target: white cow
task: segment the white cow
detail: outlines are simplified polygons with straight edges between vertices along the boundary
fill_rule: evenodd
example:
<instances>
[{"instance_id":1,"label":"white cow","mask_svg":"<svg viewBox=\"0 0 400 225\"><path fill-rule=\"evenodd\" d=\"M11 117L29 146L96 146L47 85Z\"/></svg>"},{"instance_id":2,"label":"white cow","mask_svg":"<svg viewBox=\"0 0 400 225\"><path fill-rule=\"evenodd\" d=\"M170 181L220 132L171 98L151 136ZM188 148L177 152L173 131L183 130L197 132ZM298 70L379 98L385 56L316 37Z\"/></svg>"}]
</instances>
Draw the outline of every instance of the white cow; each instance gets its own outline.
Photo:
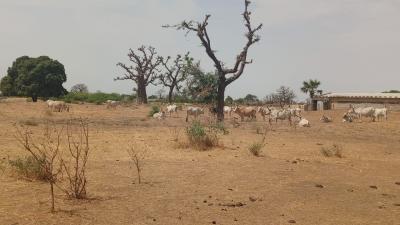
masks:
<instances>
[{"instance_id":1,"label":"white cow","mask_svg":"<svg viewBox=\"0 0 400 225\"><path fill-rule=\"evenodd\" d=\"M111 108L112 109L116 109L116 108L120 103L119 101L107 100L106 103L106 107L107 109Z\"/></svg>"},{"instance_id":2,"label":"white cow","mask_svg":"<svg viewBox=\"0 0 400 225\"><path fill-rule=\"evenodd\" d=\"M69 112L69 107L65 102L61 101L55 101L49 100L47 101L48 107L48 108L52 109L51 110L51 111L56 112L60 112L65 111Z\"/></svg>"},{"instance_id":3,"label":"white cow","mask_svg":"<svg viewBox=\"0 0 400 225\"><path fill-rule=\"evenodd\" d=\"M179 114L178 113L178 106L174 104L172 105L168 105L167 107L167 111L170 115L171 117L173 113Z\"/></svg>"},{"instance_id":4,"label":"white cow","mask_svg":"<svg viewBox=\"0 0 400 225\"><path fill-rule=\"evenodd\" d=\"M292 119L294 116L292 111L288 109L282 109L278 110L276 109L272 109L271 111L270 109L270 114L269 123L271 124L272 119L273 120L275 120L276 124L278 120L288 120L290 125L292 125Z\"/></svg>"},{"instance_id":5,"label":"white cow","mask_svg":"<svg viewBox=\"0 0 400 225\"><path fill-rule=\"evenodd\" d=\"M375 108L374 114L374 118L375 120L378 119L378 121L383 118L386 120L387 120L387 108L377 108L376 110Z\"/></svg>"},{"instance_id":6,"label":"white cow","mask_svg":"<svg viewBox=\"0 0 400 225\"><path fill-rule=\"evenodd\" d=\"M187 112L186 121L187 122L188 122L189 116L194 116L197 120L197 118L200 114L204 114L204 109L203 109L199 107L197 107L189 106L186 111Z\"/></svg>"},{"instance_id":7,"label":"white cow","mask_svg":"<svg viewBox=\"0 0 400 225\"><path fill-rule=\"evenodd\" d=\"M223 111L224 109L224 113L226 113L230 116L228 117L231 117L232 109L232 107L228 106L224 106Z\"/></svg>"},{"instance_id":8,"label":"white cow","mask_svg":"<svg viewBox=\"0 0 400 225\"><path fill-rule=\"evenodd\" d=\"M258 114L259 112L260 114L263 118L264 122L265 120L265 118L266 116L271 114L271 112L270 108L266 107L268 108L262 107L258 107L257 110Z\"/></svg>"},{"instance_id":9,"label":"white cow","mask_svg":"<svg viewBox=\"0 0 400 225\"><path fill-rule=\"evenodd\" d=\"M373 122L374 120L375 122L375 108L371 107L364 107L354 108L352 105L350 109L348 112L351 113L355 113L360 121L362 118L362 116L371 118Z\"/></svg>"},{"instance_id":10,"label":"white cow","mask_svg":"<svg viewBox=\"0 0 400 225\"><path fill-rule=\"evenodd\" d=\"M300 117L300 121L296 124L300 127L311 127L310 123L307 119Z\"/></svg>"},{"instance_id":11,"label":"white cow","mask_svg":"<svg viewBox=\"0 0 400 225\"><path fill-rule=\"evenodd\" d=\"M167 114L163 111L153 114L153 118L160 120L165 119L166 115Z\"/></svg>"}]
</instances>

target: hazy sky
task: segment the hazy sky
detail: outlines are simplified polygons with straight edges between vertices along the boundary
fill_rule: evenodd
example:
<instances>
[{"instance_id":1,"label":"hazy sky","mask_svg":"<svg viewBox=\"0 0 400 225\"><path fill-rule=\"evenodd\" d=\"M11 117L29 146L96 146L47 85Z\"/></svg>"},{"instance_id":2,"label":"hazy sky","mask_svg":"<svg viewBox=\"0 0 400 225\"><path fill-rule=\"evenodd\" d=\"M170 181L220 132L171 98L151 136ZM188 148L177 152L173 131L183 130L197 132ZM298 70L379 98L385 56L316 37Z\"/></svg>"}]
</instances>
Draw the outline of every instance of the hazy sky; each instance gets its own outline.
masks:
<instances>
[{"instance_id":1,"label":"hazy sky","mask_svg":"<svg viewBox=\"0 0 400 225\"><path fill-rule=\"evenodd\" d=\"M212 14L209 27L214 48L218 50L217 55L228 65L232 65L236 55L245 43L244 30L241 14L243 10L243 0L48 0L0 0L0 78L5 75L7 69L17 57L24 55L32 56L47 55L62 62L66 69L68 80L65 86L68 90L74 83L86 83L91 91L99 90L109 92L131 93L134 84L130 81L113 81L114 77L121 75L123 71L116 67L117 62L127 62L127 53L129 48L136 48L143 44L154 46L160 55L173 55L190 51L194 58L201 60L203 68L213 70L212 62L207 57L196 36L192 34L185 37L183 32L161 28L164 23L174 24L186 19L202 20L206 13ZM316 78L320 80L325 91L382 91L392 89L400 89L400 0L253 0L253 23L262 22L265 26L260 33L262 37L261 41L250 49L249 57L254 59L254 63L248 66L241 78L227 88L227 94L236 97L251 93L262 97L283 85L292 87L299 95L301 100L304 96L299 90L303 79ZM159 88L149 87L149 93L153 93Z\"/></svg>"}]
</instances>

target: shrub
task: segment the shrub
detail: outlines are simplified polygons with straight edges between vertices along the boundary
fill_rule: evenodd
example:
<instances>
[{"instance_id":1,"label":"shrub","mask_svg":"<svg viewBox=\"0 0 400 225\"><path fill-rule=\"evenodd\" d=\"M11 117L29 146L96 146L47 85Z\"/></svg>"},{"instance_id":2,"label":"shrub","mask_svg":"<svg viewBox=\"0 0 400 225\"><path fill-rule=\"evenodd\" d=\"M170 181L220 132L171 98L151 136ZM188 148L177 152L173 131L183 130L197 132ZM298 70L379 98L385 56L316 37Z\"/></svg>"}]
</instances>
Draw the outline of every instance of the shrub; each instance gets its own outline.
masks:
<instances>
[{"instance_id":1,"label":"shrub","mask_svg":"<svg viewBox=\"0 0 400 225\"><path fill-rule=\"evenodd\" d=\"M333 144L332 146L328 147L322 147L321 149L321 153L326 157L334 157L343 158L343 155L342 150L343 150L342 146L341 146L337 144Z\"/></svg>"},{"instance_id":2,"label":"shrub","mask_svg":"<svg viewBox=\"0 0 400 225\"><path fill-rule=\"evenodd\" d=\"M125 100L130 99L132 98L126 95L122 95L115 93L105 93L101 92L91 93L87 93L71 92L61 98L66 102L69 103L85 102L97 104L101 104L108 100L119 101L123 101L121 100L127 101Z\"/></svg>"},{"instance_id":3,"label":"shrub","mask_svg":"<svg viewBox=\"0 0 400 225\"><path fill-rule=\"evenodd\" d=\"M38 160L32 156L27 156L29 157L22 158L18 158L14 160L9 160L8 163L13 171L14 171L20 176L30 179L34 179L38 180L45 181L49 178L48 177L46 173L43 168L44 168L45 159L40 159Z\"/></svg>"},{"instance_id":4,"label":"shrub","mask_svg":"<svg viewBox=\"0 0 400 225\"><path fill-rule=\"evenodd\" d=\"M219 130L215 129L214 127L210 126L207 128L203 126L200 122L196 121L195 121L187 128L186 132L189 140L189 143L197 149L202 150L206 150L214 147L218 145L219 139L218 134Z\"/></svg>"},{"instance_id":5,"label":"shrub","mask_svg":"<svg viewBox=\"0 0 400 225\"><path fill-rule=\"evenodd\" d=\"M261 141L257 142L254 143L250 145L249 150L251 154L257 157L260 157L262 152L262 150L265 146L266 144L266 136L264 135Z\"/></svg>"},{"instance_id":6,"label":"shrub","mask_svg":"<svg viewBox=\"0 0 400 225\"><path fill-rule=\"evenodd\" d=\"M160 107L155 105L153 106L152 107L148 115L149 117L153 117L153 116L155 113L159 113L160 111Z\"/></svg>"}]
</instances>

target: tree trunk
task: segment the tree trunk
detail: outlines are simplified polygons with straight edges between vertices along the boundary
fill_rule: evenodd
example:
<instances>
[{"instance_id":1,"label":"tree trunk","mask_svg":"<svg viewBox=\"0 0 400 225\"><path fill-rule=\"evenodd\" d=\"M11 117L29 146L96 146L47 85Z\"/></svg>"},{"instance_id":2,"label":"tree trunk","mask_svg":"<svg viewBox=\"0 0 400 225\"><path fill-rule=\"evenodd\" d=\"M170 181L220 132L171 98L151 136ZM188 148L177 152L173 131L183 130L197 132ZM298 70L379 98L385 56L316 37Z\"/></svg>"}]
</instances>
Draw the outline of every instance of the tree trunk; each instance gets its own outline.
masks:
<instances>
[{"instance_id":1,"label":"tree trunk","mask_svg":"<svg viewBox=\"0 0 400 225\"><path fill-rule=\"evenodd\" d=\"M140 80L137 83L137 103L140 104L147 104L147 98L146 87L146 83L144 81Z\"/></svg>"},{"instance_id":2,"label":"tree trunk","mask_svg":"<svg viewBox=\"0 0 400 225\"><path fill-rule=\"evenodd\" d=\"M168 99L169 103L172 103L172 99L173 95L174 86L171 86L168 94Z\"/></svg>"},{"instance_id":3,"label":"tree trunk","mask_svg":"<svg viewBox=\"0 0 400 225\"><path fill-rule=\"evenodd\" d=\"M219 81L218 87L217 104L217 121L221 122L224 121L224 109L223 111L224 105L224 101L225 97L224 97L226 85L225 87L225 77L220 76Z\"/></svg>"},{"instance_id":4,"label":"tree trunk","mask_svg":"<svg viewBox=\"0 0 400 225\"><path fill-rule=\"evenodd\" d=\"M53 183L54 182L50 181L51 193L51 212L54 213L55 211L55 206L54 191Z\"/></svg>"}]
</instances>

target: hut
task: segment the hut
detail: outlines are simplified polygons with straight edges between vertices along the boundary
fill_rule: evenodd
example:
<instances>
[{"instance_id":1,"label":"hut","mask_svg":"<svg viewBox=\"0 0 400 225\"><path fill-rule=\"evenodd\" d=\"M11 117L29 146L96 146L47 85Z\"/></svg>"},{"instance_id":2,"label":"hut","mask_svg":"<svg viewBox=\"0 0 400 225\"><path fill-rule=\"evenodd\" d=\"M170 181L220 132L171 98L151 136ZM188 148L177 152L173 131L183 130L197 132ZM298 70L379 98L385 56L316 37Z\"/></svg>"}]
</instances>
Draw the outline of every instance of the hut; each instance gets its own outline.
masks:
<instances>
[{"instance_id":1,"label":"hut","mask_svg":"<svg viewBox=\"0 0 400 225\"><path fill-rule=\"evenodd\" d=\"M359 105L362 106L385 107L395 110L400 110L400 93L324 93L326 94L317 95L312 98L309 107L310 110L322 110L341 109L348 108L350 104L357 106Z\"/></svg>"}]
</instances>

